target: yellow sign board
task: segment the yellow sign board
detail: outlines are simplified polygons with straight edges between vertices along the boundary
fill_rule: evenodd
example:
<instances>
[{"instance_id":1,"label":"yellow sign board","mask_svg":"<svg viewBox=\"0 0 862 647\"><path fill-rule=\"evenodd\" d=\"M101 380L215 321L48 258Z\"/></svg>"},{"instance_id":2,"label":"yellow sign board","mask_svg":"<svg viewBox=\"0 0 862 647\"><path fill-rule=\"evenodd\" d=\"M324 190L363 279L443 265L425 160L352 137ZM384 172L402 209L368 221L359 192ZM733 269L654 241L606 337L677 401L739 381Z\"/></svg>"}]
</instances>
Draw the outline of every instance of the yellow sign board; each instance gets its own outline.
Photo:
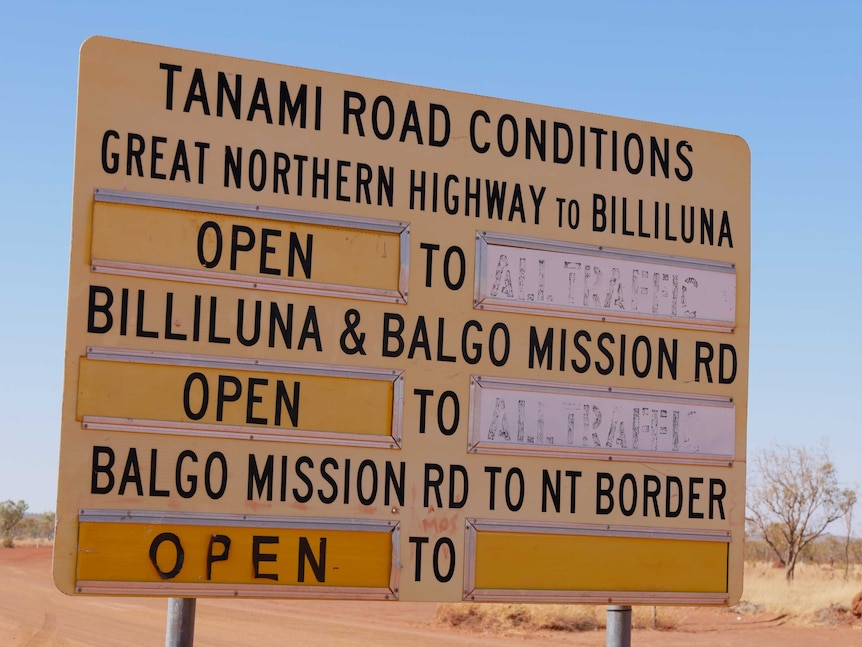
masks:
<instances>
[{"instance_id":1,"label":"yellow sign board","mask_svg":"<svg viewBox=\"0 0 862 647\"><path fill-rule=\"evenodd\" d=\"M679 595L682 600L687 595L724 594L727 590L728 536L685 536L667 537L607 532L584 535L585 529L557 527L543 533L476 529L473 586L468 599L498 599L506 594L515 601L522 591L530 591L533 599L559 600L559 591L579 590L585 595L592 593L599 602L609 592L652 592ZM499 568L503 562L508 568Z\"/></svg>"},{"instance_id":2,"label":"yellow sign board","mask_svg":"<svg viewBox=\"0 0 862 647\"><path fill-rule=\"evenodd\" d=\"M253 520L212 519L193 526L179 518L167 524L164 518L157 520L93 514L83 511L79 531L80 553L77 568L77 587L83 592L121 592L131 583L146 592L158 592L166 584L190 586L203 583L239 593L296 597L306 587L314 587L327 593L381 598L394 597L398 584L391 581L394 543L393 528L385 523L347 530L344 525L318 523L316 528L263 522L258 528Z\"/></svg>"},{"instance_id":3,"label":"yellow sign board","mask_svg":"<svg viewBox=\"0 0 862 647\"><path fill-rule=\"evenodd\" d=\"M402 302L403 278L400 249L406 242L406 225L365 221L352 227L346 219L298 214L247 212L218 205L176 203L180 210L151 199L130 200L127 194L102 191L96 197L93 215L91 256L94 271L108 272L268 290L317 292L329 294L341 292L354 298L392 297L393 301Z\"/></svg>"},{"instance_id":4,"label":"yellow sign board","mask_svg":"<svg viewBox=\"0 0 862 647\"><path fill-rule=\"evenodd\" d=\"M738 600L742 590L750 263L749 154L744 141L728 135L96 37L81 50L67 337L54 579L65 593L206 596L326 597L440 601L483 600L726 605Z\"/></svg>"},{"instance_id":5,"label":"yellow sign board","mask_svg":"<svg viewBox=\"0 0 862 647\"><path fill-rule=\"evenodd\" d=\"M138 422L162 433L170 433L171 428L178 428L189 434L196 433L216 437L220 431L240 437L252 435L304 436L313 443L315 435L346 434L386 436L389 442L395 442L400 435L400 406L395 410L395 382L390 379L362 379L354 377L292 373L287 366L285 372L251 370L240 365L185 365L169 364L174 358L163 356L159 364L130 361L96 361L82 357L80 364L78 407L78 417L85 427L118 425L127 426ZM331 406L337 400L341 406Z\"/></svg>"}]
</instances>

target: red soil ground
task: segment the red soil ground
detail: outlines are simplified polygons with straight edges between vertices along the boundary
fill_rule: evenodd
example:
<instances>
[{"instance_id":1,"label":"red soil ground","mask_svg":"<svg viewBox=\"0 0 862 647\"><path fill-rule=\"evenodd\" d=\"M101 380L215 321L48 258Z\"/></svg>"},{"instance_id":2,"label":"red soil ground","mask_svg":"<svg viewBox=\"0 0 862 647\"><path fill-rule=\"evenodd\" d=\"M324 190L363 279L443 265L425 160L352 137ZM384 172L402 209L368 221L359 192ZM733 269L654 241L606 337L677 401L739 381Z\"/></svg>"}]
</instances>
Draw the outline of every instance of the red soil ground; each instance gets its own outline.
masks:
<instances>
[{"instance_id":1,"label":"red soil ground","mask_svg":"<svg viewBox=\"0 0 862 647\"><path fill-rule=\"evenodd\" d=\"M518 635L486 634L443 626L435 621L436 604L426 603L332 602L312 601L200 599L197 604L194 644L200 647L272 646L341 647L365 645L377 647L506 646L552 645L557 646L602 647L607 643L604 630L581 633L540 632ZM0 548L0 645L12 647L52 647L138 645L164 645L167 599L66 596L55 589L51 576L51 549L46 547ZM833 627L799 627L789 625L784 619L766 615L738 615L727 610L680 609L680 625L672 631L634 630L631 645L638 647L862 647L862 620Z\"/></svg>"}]
</instances>

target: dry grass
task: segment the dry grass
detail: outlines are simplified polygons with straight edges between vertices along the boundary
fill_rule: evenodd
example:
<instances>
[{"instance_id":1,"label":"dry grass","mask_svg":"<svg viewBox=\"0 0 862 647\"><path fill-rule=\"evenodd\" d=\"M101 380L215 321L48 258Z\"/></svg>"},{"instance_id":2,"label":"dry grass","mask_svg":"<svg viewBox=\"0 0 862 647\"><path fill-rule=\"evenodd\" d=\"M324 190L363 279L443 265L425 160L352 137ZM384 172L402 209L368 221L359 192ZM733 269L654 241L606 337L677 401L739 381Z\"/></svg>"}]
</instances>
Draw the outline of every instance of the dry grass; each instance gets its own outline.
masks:
<instances>
[{"instance_id":1,"label":"dry grass","mask_svg":"<svg viewBox=\"0 0 862 647\"><path fill-rule=\"evenodd\" d=\"M784 570L765 563L750 563L745 565L743 600L746 604L740 605L741 610L751 610L790 616L794 621L805 624L829 624L842 615L841 608L848 609L853 596L862 590L862 567L855 565L851 568L848 579L844 580L844 569L827 565L803 564L797 566L794 583L787 585Z\"/></svg>"},{"instance_id":2,"label":"dry grass","mask_svg":"<svg viewBox=\"0 0 862 647\"><path fill-rule=\"evenodd\" d=\"M588 631L600 628L598 617L593 608L556 605L494 604L481 604L459 603L457 604L441 604L438 608L436 616L438 621L453 626L497 633L509 633L542 629L561 631Z\"/></svg>"},{"instance_id":3,"label":"dry grass","mask_svg":"<svg viewBox=\"0 0 862 647\"><path fill-rule=\"evenodd\" d=\"M641 606L634 606L632 614L632 628L639 629L672 630L678 627L681 621L680 609L673 607Z\"/></svg>"},{"instance_id":4,"label":"dry grass","mask_svg":"<svg viewBox=\"0 0 862 647\"><path fill-rule=\"evenodd\" d=\"M849 612L850 603L856 593L862 590L862 566L856 565L851 569L849 578L845 581L843 568L805 564L797 566L794 584L786 584L784 570L765 563L746 564L742 602L734 609L738 613L763 613L786 616L791 623L802 624L832 625L850 622L854 619ZM574 632L605 630L606 606L457 603L439 605L436 615L438 622L471 630L500 634L523 634L539 630ZM638 629L673 630L681 624L685 611L677 607L634 606L632 616L632 627Z\"/></svg>"},{"instance_id":5,"label":"dry grass","mask_svg":"<svg viewBox=\"0 0 862 647\"><path fill-rule=\"evenodd\" d=\"M438 622L458 627L501 634L524 633L540 630L576 632L603 630L606 624L606 608L602 606L503 604L480 604L461 603L439 605L436 616ZM649 628L669 631L679 625L679 614L674 608L633 607L632 626L636 628Z\"/></svg>"},{"instance_id":6,"label":"dry grass","mask_svg":"<svg viewBox=\"0 0 862 647\"><path fill-rule=\"evenodd\" d=\"M55 540L51 539L37 538L28 537L26 538L15 538L12 546L4 546L5 548L24 547L40 547L53 546Z\"/></svg>"}]
</instances>

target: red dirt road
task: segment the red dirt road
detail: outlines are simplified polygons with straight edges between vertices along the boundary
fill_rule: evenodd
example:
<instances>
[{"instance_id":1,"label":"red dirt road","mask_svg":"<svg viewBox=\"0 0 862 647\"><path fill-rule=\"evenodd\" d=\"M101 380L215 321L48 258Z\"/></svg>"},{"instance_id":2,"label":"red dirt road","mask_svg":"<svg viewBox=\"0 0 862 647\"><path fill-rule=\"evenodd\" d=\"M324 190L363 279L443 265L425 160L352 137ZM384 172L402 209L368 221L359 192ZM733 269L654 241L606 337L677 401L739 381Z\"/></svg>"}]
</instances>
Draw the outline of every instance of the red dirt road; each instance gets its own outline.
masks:
<instances>
[{"instance_id":1,"label":"red dirt road","mask_svg":"<svg viewBox=\"0 0 862 647\"><path fill-rule=\"evenodd\" d=\"M502 636L448 628L434 622L437 605L428 603L402 603L200 599L196 605L195 644L200 647L272 646L335 647L372 646L376 647L503 646L551 645L555 646L604 647L604 631L580 633L539 632ZM66 596L55 589L51 577L51 548L20 547L0 550L0 645L12 647L62 647L164 644L167 599ZM637 647L862 647L862 623L834 628L791 627L769 616L741 616L722 610L679 610L682 622L674 631L634 630L631 643Z\"/></svg>"}]
</instances>

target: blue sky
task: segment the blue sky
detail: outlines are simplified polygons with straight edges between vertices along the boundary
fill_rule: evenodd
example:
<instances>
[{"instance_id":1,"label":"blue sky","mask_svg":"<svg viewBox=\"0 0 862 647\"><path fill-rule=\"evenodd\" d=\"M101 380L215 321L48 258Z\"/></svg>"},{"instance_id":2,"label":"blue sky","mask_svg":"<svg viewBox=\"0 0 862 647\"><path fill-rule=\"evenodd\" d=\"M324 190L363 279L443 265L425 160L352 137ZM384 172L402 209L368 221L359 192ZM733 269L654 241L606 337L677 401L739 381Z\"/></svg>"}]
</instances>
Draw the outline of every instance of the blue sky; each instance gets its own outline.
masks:
<instances>
[{"instance_id":1,"label":"blue sky","mask_svg":"<svg viewBox=\"0 0 862 647\"><path fill-rule=\"evenodd\" d=\"M0 28L0 222L0 277L0 440L0 499L26 499L34 511L51 510L55 505L68 272L78 50L84 39L95 34L734 134L744 137L752 150L752 306L748 442L750 454L774 442L812 446L827 438L842 482L851 485L862 482L862 425L857 415L862 394L862 344L859 339L860 302L854 287L859 271L862 230L862 42L859 37L862 8L857 2L606 2L267 3L181 2L116 3L31 0L6 6Z\"/></svg>"}]
</instances>

